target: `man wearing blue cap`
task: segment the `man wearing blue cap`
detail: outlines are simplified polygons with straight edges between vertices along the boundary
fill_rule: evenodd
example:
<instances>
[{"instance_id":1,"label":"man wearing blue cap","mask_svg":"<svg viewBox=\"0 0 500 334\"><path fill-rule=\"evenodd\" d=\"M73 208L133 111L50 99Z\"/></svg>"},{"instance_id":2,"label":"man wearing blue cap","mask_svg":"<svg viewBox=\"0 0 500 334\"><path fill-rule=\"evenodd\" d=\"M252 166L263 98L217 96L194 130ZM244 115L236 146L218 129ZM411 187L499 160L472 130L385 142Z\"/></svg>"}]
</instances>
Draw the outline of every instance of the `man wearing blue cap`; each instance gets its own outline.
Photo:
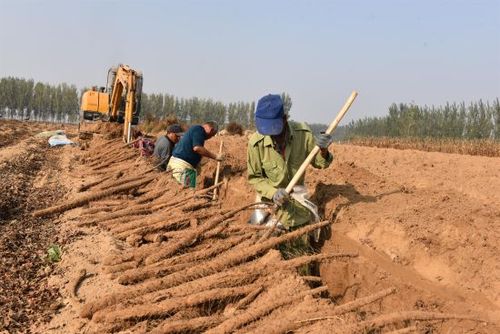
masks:
<instances>
[{"instance_id":1,"label":"man wearing blue cap","mask_svg":"<svg viewBox=\"0 0 500 334\"><path fill-rule=\"evenodd\" d=\"M308 155L317 144L320 148L320 152L311 163L316 168L327 168L333 160L333 156L328 152L328 147L332 140L330 135L321 134L315 139L309 127L303 123L288 122L288 115L284 112L283 103L280 95L270 95L263 96L258 102L255 114L255 122L257 130L249 140L247 158L248 179L250 184L254 187L257 193L257 201L272 201L280 207L275 217L279 217L279 227L288 231L309 223L312 219L311 212L289 196L285 189ZM307 192L304 186L304 175L298 182L294 192L300 191ZM254 223L262 223L257 216L260 214L256 211L252 217Z\"/></svg>"}]
</instances>

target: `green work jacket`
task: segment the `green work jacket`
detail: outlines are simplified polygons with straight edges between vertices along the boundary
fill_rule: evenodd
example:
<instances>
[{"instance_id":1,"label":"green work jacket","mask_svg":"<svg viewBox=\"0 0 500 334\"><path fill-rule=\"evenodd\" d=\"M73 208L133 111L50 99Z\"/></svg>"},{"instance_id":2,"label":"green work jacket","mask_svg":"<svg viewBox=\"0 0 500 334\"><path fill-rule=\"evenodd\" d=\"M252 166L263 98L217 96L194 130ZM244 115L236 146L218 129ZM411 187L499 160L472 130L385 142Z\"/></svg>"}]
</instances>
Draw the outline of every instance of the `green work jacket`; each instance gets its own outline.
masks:
<instances>
[{"instance_id":1,"label":"green work jacket","mask_svg":"<svg viewBox=\"0 0 500 334\"><path fill-rule=\"evenodd\" d=\"M262 135L257 132L252 135L248 142L247 161L248 181L264 199L271 200L274 194L278 188L286 188L288 184L300 167L302 163L315 146L315 140L309 127L303 123L288 122L289 132L285 150L285 158L274 148L274 144L271 136ZM311 214L307 209L292 199L278 211L277 215L284 226L288 228L302 225L308 223L311 219ZM326 160L319 152L311 163L316 168L325 168L329 166L334 159L331 153ZM304 185L304 177L303 175L296 185Z\"/></svg>"}]
</instances>

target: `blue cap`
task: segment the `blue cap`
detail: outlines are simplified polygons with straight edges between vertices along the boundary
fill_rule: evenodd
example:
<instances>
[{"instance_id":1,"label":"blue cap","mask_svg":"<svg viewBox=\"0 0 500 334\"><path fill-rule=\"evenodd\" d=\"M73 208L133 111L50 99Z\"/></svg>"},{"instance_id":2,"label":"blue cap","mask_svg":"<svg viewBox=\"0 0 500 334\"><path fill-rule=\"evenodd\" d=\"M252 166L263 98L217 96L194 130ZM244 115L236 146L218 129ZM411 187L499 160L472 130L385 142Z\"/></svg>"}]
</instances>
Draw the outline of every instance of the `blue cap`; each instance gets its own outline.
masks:
<instances>
[{"instance_id":1,"label":"blue cap","mask_svg":"<svg viewBox=\"0 0 500 334\"><path fill-rule=\"evenodd\" d=\"M255 124L257 129L260 134L265 135L277 135L281 133L283 129L283 117L284 113L283 102L280 95L274 94L270 94L263 97L258 101L255 114Z\"/></svg>"}]
</instances>

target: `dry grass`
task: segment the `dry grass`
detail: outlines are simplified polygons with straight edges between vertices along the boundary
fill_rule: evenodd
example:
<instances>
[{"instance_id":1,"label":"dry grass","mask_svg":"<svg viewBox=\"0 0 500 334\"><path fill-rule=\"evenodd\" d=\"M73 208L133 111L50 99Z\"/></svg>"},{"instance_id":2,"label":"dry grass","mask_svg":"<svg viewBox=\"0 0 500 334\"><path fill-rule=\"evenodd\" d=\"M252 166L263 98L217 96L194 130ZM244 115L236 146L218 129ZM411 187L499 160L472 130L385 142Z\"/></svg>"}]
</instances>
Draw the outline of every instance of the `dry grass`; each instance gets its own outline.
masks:
<instances>
[{"instance_id":1,"label":"dry grass","mask_svg":"<svg viewBox=\"0 0 500 334\"><path fill-rule=\"evenodd\" d=\"M427 138L400 138L378 137L357 137L345 142L352 145L366 146L382 148L409 149L424 151L462 154L495 157L500 157L500 141L479 139L475 140L450 139L448 138L439 139Z\"/></svg>"},{"instance_id":2,"label":"dry grass","mask_svg":"<svg viewBox=\"0 0 500 334\"><path fill-rule=\"evenodd\" d=\"M170 115L165 118L166 119L161 120L157 119L150 119L146 120L139 126L140 130L144 133L154 133L152 134L158 133L165 132L168 126L172 125L173 124L181 124L181 123L178 118L174 115Z\"/></svg>"},{"instance_id":3,"label":"dry grass","mask_svg":"<svg viewBox=\"0 0 500 334\"><path fill-rule=\"evenodd\" d=\"M227 132L231 135L243 135L243 126L235 122L231 122L227 124L225 128Z\"/></svg>"}]
</instances>

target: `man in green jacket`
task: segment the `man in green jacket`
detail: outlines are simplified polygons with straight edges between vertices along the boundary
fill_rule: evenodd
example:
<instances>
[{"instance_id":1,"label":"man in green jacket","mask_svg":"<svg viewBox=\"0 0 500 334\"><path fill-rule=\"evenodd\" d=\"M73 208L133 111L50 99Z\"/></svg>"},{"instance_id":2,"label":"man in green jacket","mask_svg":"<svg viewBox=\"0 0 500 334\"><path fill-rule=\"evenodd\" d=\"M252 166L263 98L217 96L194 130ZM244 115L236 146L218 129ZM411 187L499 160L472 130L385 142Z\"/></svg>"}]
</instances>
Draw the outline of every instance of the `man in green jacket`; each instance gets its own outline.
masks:
<instances>
[{"instance_id":1,"label":"man in green jacket","mask_svg":"<svg viewBox=\"0 0 500 334\"><path fill-rule=\"evenodd\" d=\"M333 160L332 154L328 151L328 147L332 140L330 135L321 134L315 139L309 127L303 123L288 122L288 115L284 112L283 103L280 95L270 95L263 96L258 102L255 114L255 123L258 132L254 133L249 140L247 155L248 180L257 192L257 201L272 201L280 207L276 215L279 220L279 227L285 230L290 231L309 223L313 217L310 211L289 196L285 189L288 184L308 155L317 144L320 148L320 152L311 163L316 168L327 168ZM256 210L252 216L251 223L258 223L263 211ZM304 176L297 182L297 190L307 191L304 186Z\"/></svg>"}]
</instances>

